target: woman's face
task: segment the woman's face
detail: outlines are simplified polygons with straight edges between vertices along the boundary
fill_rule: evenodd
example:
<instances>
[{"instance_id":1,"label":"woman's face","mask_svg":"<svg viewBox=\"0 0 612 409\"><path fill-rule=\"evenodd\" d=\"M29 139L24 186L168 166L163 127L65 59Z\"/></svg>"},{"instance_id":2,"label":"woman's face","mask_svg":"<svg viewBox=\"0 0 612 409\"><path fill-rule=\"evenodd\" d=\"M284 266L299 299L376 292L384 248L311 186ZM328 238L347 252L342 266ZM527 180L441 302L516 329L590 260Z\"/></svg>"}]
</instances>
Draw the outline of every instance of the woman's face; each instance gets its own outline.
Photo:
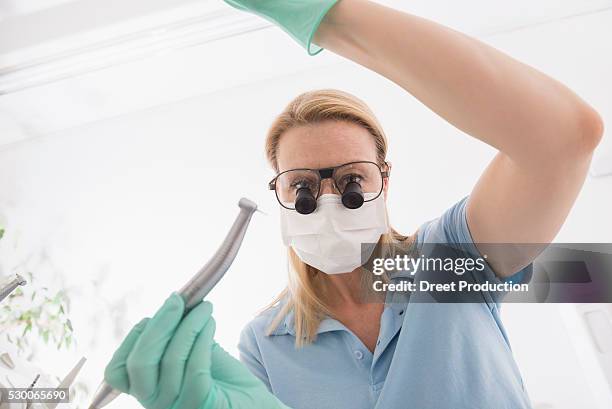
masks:
<instances>
[{"instance_id":1,"label":"woman's face","mask_svg":"<svg viewBox=\"0 0 612 409\"><path fill-rule=\"evenodd\" d=\"M374 138L365 128L353 123L342 121L330 121L291 128L282 135L279 142L277 156L279 172L292 169L301 168L317 169L337 166L345 163L357 161L370 161L378 163ZM330 179L325 179L322 184L320 194L335 193ZM383 188L385 197L387 192L387 179L385 179Z\"/></svg>"}]
</instances>

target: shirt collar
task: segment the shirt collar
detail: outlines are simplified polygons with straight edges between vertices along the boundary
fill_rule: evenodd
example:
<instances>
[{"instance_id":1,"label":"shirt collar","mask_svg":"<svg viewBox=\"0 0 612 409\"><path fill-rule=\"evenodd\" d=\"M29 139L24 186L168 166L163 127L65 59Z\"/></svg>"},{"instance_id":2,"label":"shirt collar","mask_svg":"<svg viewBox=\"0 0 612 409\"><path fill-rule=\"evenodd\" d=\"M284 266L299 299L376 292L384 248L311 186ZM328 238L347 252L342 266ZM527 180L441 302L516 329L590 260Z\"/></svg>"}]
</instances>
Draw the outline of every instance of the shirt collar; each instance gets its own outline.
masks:
<instances>
[{"instance_id":1,"label":"shirt collar","mask_svg":"<svg viewBox=\"0 0 612 409\"><path fill-rule=\"evenodd\" d=\"M295 316L294 311L292 308L280 322L278 326L271 332L271 335L290 335L295 336ZM342 323L335 319L330 317L325 317L321 321L317 330L317 335L327 332L348 330ZM406 308L406 301L405 296L400 299L395 297L387 298L386 308L392 309L394 316L403 314ZM408 278L413 278L409 273L405 276ZM280 306L282 308L285 302L284 300ZM402 323L398 322L398 324L400 328ZM399 328L395 328L396 332Z\"/></svg>"},{"instance_id":2,"label":"shirt collar","mask_svg":"<svg viewBox=\"0 0 612 409\"><path fill-rule=\"evenodd\" d=\"M285 335L289 334L295 337L295 316L294 311L292 308L285 316L276 328L271 332L271 335ZM346 330L345 326L337 320L330 317L326 317L322 319L317 330L317 335L323 333L333 331Z\"/></svg>"}]
</instances>

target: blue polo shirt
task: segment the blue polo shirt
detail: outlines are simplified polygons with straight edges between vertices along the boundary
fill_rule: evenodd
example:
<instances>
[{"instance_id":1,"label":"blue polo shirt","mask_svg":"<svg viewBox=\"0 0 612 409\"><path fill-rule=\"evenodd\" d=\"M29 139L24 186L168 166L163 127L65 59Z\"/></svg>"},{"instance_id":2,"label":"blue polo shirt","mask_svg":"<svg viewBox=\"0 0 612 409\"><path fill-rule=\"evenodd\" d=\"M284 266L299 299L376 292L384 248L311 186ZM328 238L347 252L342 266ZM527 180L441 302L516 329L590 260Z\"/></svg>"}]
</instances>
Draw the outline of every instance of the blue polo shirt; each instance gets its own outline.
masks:
<instances>
[{"instance_id":1,"label":"blue polo shirt","mask_svg":"<svg viewBox=\"0 0 612 409\"><path fill-rule=\"evenodd\" d=\"M381 317L379 337L373 353L347 328L337 320L327 317L320 323L316 341L299 349L295 348L294 316L290 312L271 335L266 335L267 328L282 305L264 311L242 330L239 347L241 361L284 403L294 409L530 409L531 406L499 315L501 294L482 292L482 302L458 303L424 302L405 292L389 294ZM466 219L466 197L445 212L441 217L423 224L417 233L416 246L423 249L423 243L447 243L464 247L470 254L479 254L469 232ZM470 272L472 281L502 283L488 266L482 272ZM528 282L531 277L531 265L506 280L516 283ZM410 275L398 273L392 276L392 280L406 280Z\"/></svg>"}]
</instances>

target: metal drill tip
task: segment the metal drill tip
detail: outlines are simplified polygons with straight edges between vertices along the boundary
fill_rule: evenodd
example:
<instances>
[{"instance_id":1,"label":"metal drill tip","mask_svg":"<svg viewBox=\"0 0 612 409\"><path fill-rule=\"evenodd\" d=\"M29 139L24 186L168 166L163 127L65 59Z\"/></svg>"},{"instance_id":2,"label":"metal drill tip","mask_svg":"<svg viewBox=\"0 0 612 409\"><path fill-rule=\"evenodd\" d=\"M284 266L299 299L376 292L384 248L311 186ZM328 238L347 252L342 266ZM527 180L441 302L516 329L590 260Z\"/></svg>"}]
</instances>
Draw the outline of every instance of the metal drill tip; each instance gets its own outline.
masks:
<instances>
[{"instance_id":1,"label":"metal drill tip","mask_svg":"<svg viewBox=\"0 0 612 409\"><path fill-rule=\"evenodd\" d=\"M257 210L257 204L254 202L244 197L239 200L238 205L239 207L243 209L247 209L253 211Z\"/></svg>"}]
</instances>

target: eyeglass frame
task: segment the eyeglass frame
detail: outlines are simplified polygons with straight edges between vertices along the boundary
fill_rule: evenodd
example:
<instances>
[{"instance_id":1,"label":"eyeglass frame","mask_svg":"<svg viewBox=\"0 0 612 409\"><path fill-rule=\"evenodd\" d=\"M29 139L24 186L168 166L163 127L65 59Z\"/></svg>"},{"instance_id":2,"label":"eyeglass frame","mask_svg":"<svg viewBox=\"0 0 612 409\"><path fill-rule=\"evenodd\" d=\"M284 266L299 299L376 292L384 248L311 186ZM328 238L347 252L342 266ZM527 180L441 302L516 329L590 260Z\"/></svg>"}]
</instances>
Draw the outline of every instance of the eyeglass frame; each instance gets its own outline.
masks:
<instances>
[{"instance_id":1,"label":"eyeglass frame","mask_svg":"<svg viewBox=\"0 0 612 409\"><path fill-rule=\"evenodd\" d=\"M279 177L287 172L299 170L304 171L317 171L320 179L317 193L315 200L319 198L321 191L321 187L323 179L332 179L333 186L338 193L343 194L338 187L335 180L332 176L336 169L348 165L360 163L370 163L375 165L379 169L383 183L376 197L367 200L366 202L374 200L380 196L384 189L384 179L390 177L390 163L387 161L383 161L383 166L386 166L387 170L383 170L382 166L375 162L369 161L352 161L337 166L317 169L307 168L301 168L289 169L279 173L268 183L269 190L274 190L278 203L283 207L289 210L295 210L295 208L287 208L281 201L276 190L276 182Z\"/></svg>"}]
</instances>

